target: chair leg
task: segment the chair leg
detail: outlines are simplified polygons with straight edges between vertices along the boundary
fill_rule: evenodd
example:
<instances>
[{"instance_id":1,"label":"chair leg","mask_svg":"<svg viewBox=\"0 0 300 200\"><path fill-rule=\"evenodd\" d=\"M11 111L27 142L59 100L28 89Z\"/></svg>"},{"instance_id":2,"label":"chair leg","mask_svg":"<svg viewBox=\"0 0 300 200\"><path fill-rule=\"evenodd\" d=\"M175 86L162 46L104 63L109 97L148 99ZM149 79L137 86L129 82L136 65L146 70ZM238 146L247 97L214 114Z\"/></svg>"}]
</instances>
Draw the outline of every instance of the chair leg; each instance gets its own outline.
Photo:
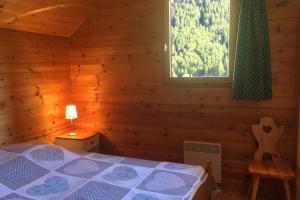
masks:
<instances>
[{"instance_id":1,"label":"chair leg","mask_svg":"<svg viewBox=\"0 0 300 200\"><path fill-rule=\"evenodd\" d=\"M251 178L251 180L249 186L247 194L250 195L253 187L253 183L254 179L252 175Z\"/></svg>"},{"instance_id":2,"label":"chair leg","mask_svg":"<svg viewBox=\"0 0 300 200\"><path fill-rule=\"evenodd\" d=\"M256 200L257 193L260 181L260 176L254 175L253 178L252 191L251 200Z\"/></svg>"},{"instance_id":3,"label":"chair leg","mask_svg":"<svg viewBox=\"0 0 300 200\"><path fill-rule=\"evenodd\" d=\"M289 184L288 180L283 180L285 192L286 192L286 198L287 200L291 200L291 195L290 191Z\"/></svg>"}]
</instances>

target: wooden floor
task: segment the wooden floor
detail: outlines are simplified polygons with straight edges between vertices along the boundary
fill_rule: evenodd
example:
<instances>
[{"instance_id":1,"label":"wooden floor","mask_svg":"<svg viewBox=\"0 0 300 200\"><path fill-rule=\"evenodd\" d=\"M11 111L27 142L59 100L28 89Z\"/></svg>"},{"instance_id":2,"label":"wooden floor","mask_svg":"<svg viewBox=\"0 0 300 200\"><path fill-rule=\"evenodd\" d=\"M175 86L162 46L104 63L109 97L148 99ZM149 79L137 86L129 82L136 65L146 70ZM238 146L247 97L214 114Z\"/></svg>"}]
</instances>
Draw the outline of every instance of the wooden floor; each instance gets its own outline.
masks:
<instances>
[{"instance_id":1,"label":"wooden floor","mask_svg":"<svg viewBox=\"0 0 300 200\"><path fill-rule=\"evenodd\" d=\"M218 195L213 198L213 200L250 200L250 196L247 196L243 197L230 194L222 193ZM267 200L265 199L263 199L258 197L257 200ZM281 198L277 199L276 197L276 200L278 200ZM270 200L272 199L267 199L269 200ZM274 200L273 198L272 200Z\"/></svg>"},{"instance_id":2,"label":"wooden floor","mask_svg":"<svg viewBox=\"0 0 300 200\"><path fill-rule=\"evenodd\" d=\"M227 194L223 194L223 193L219 195L218 195L214 198L212 199L215 200L244 200L248 199L246 197L244 198L237 196Z\"/></svg>"}]
</instances>

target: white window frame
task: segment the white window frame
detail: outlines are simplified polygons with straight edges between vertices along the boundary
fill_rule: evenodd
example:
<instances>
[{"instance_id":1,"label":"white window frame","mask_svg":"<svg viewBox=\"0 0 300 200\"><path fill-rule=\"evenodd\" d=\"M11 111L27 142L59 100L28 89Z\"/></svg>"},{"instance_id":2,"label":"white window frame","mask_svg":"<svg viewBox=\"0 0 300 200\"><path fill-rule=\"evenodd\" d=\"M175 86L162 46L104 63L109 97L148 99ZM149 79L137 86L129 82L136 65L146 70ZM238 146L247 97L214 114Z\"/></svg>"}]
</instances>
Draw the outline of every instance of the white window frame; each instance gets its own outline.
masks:
<instances>
[{"instance_id":1,"label":"white window frame","mask_svg":"<svg viewBox=\"0 0 300 200\"><path fill-rule=\"evenodd\" d=\"M206 85L217 84L225 84L223 83L231 84L233 75L233 67L234 63L235 55L237 28L237 0L230 0L230 17L229 50L229 57L228 76L224 77L171 77L171 62L170 64L171 56L171 39L170 35L171 31L170 28L171 10L171 5L170 0L164 0L164 31L165 29L163 49L164 53L165 75L165 79L167 83L188 83L197 84L202 83Z\"/></svg>"}]
</instances>

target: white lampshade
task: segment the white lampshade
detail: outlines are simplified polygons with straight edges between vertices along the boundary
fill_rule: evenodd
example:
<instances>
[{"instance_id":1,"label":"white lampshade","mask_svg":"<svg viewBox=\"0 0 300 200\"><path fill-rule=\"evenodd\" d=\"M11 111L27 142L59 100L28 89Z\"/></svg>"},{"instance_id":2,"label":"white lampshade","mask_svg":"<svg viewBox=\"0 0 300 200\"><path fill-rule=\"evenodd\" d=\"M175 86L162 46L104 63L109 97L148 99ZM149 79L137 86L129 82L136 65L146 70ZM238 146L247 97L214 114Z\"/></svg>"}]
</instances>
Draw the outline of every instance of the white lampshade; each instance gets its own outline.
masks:
<instances>
[{"instance_id":1,"label":"white lampshade","mask_svg":"<svg viewBox=\"0 0 300 200\"><path fill-rule=\"evenodd\" d=\"M66 108L66 119L75 119L79 116L77 116L76 106L74 105L67 105Z\"/></svg>"}]
</instances>

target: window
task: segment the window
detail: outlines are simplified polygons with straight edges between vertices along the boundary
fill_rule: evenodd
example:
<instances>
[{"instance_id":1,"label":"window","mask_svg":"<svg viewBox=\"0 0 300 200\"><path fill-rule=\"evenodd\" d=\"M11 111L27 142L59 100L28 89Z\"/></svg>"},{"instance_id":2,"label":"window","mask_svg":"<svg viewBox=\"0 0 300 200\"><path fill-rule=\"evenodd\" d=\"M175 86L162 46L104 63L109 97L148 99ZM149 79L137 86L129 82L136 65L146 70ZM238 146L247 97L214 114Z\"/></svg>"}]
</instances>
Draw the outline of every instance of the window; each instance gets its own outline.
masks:
<instances>
[{"instance_id":1,"label":"window","mask_svg":"<svg viewBox=\"0 0 300 200\"><path fill-rule=\"evenodd\" d=\"M234 44L230 38L233 26L231 22L235 21L235 17L231 11L236 9L233 6L233 0L166 0L166 22L167 24L165 52L166 50L167 78L172 80L229 80L231 73L231 68L233 59L231 50Z\"/></svg>"}]
</instances>

